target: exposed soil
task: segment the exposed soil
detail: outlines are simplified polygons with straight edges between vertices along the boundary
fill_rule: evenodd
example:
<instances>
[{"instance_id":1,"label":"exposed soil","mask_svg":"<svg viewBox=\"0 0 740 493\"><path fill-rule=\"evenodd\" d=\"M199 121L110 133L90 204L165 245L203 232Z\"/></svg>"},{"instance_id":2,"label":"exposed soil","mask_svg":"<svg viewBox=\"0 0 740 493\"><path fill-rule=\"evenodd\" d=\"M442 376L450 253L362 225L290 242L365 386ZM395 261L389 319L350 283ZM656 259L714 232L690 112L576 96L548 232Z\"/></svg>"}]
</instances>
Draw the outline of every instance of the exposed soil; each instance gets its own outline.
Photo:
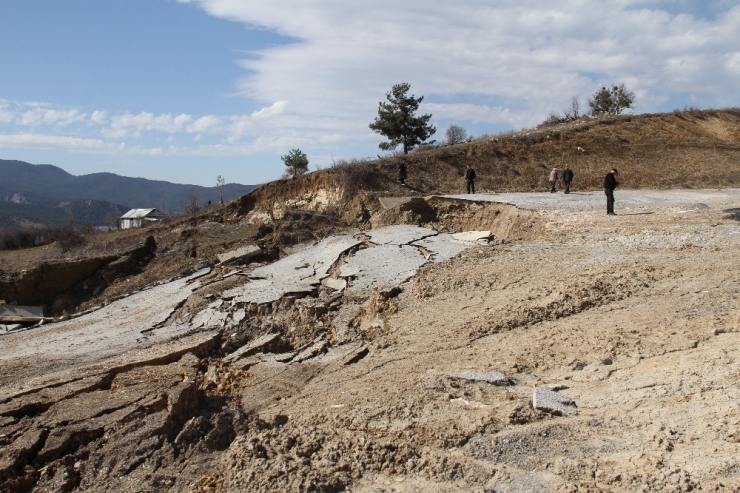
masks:
<instances>
[{"instance_id":1,"label":"exposed soil","mask_svg":"<svg viewBox=\"0 0 740 493\"><path fill-rule=\"evenodd\" d=\"M489 229L499 231L493 244L475 246L448 260L430 264L397 288L352 299L322 291L265 307L233 305L219 300L218 294L244 281L243 273L223 278L225 270L202 277L192 296L164 322L174 328L207 307L214 325L111 357L104 354L47 361L22 358L3 358L0 471L4 491L561 491L740 491L740 427L738 391L740 328L737 205L740 189L696 195L625 192L617 196L619 216L609 217L594 205L573 209L565 195L533 194L498 198L529 204L530 211L503 204L435 198L427 201L441 229ZM550 384L577 402L577 417L556 416L532 408L532 387ZM343 342L331 328L332 314L351 302L359 307ZM465 371L505 373L510 385L500 386L461 377Z\"/></svg>"},{"instance_id":2,"label":"exposed soil","mask_svg":"<svg viewBox=\"0 0 740 493\"><path fill-rule=\"evenodd\" d=\"M50 314L70 319L0 335L0 492L296 491L413 492L527 492L740 491L740 226L740 118L735 111L618 117L496 137L408 156L409 187L394 182L395 159L349 163L292 180L270 183L227 205L143 231L116 232L89 238L87 245L64 256L52 246L0 256L0 285L6 299L37 296ZM379 228L393 225L423 227L425 241L382 244L385 252L408 251L408 265L398 265L401 282L362 289L359 276ZM271 286L267 273L278 258L302 284L263 301L251 296L253 286ZM295 260L319 241L341 231L350 239L329 265ZM444 256L431 236L484 229L493 239ZM574 194L523 193L544 188L548 168L567 163L576 170ZM576 401L576 416L533 408L533 387L551 389ZM610 166L620 167L624 189L617 190L617 216L606 216L599 180ZM460 192L466 161L475 164L481 191L508 189L516 193L447 197L433 194ZM256 256L219 264L218 255L250 244L261 247ZM308 282L323 268L320 284ZM731 188L693 190L715 184Z\"/></svg>"}]
</instances>

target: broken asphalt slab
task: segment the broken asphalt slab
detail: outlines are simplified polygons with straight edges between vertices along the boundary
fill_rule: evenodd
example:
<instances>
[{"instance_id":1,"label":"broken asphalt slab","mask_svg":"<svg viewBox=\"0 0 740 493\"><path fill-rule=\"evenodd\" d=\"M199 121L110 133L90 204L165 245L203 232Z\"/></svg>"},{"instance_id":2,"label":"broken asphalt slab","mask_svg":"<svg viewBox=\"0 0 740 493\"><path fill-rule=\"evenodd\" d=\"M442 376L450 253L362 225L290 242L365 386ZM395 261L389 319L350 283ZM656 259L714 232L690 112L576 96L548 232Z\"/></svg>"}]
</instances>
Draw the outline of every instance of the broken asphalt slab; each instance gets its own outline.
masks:
<instances>
[{"instance_id":1,"label":"broken asphalt slab","mask_svg":"<svg viewBox=\"0 0 740 493\"><path fill-rule=\"evenodd\" d=\"M21 323L33 323L41 321L48 321L54 319L44 317L42 307L38 306L27 306L8 304L0 304L0 323L12 324Z\"/></svg>"},{"instance_id":2,"label":"broken asphalt slab","mask_svg":"<svg viewBox=\"0 0 740 493\"><path fill-rule=\"evenodd\" d=\"M532 401L533 409L541 410L555 415L568 417L577 415L578 411L575 402L569 397L554 391L549 390L539 387L533 389Z\"/></svg>"},{"instance_id":3,"label":"broken asphalt slab","mask_svg":"<svg viewBox=\"0 0 740 493\"><path fill-rule=\"evenodd\" d=\"M485 382L497 386L508 386L512 385L512 381L503 373L496 371L481 372L475 371L462 371L451 375L456 378L472 381L481 382Z\"/></svg>"},{"instance_id":4,"label":"broken asphalt slab","mask_svg":"<svg viewBox=\"0 0 740 493\"><path fill-rule=\"evenodd\" d=\"M234 250L217 255L218 262L222 264L230 262L238 262L259 255L263 251L258 245L247 245Z\"/></svg>"},{"instance_id":5,"label":"broken asphalt slab","mask_svg":"<svg viewBox=\"0 0 740 493\"><path fill-rule=\"evenodd\" d=\"M324 278L328 277L330 269L341 255L350 249L361 244L360 240L352 236L344 234L329 237L306 249L281 259L274 263L255 269L250 275L250 281L241 286L226 291L223 297L234 298L234 303L248 303L259 304L270 303L278 300L289 293L311 293Z\"/></svg>"},{"instance_id":6,"label":"broken asphalt slab","mask_svg":"<svg viewBox=\"0 0 740 493\"><path fill-rule=\"evenodd\" d=\"M99 309L78 317L60 322L47 324L35 329L4 335L0 340L0 365L21 365L32 362L32 366L43 367L47 365L63 367L73 361L77 364L91 363L122 354L133 349L139 349L184 335L191 330L190 326L184 325L159 328L172 314L200 285L195 279L204 273L197 272L191 276L150 288L113 302Z\"/></svg>"}]
</instances>

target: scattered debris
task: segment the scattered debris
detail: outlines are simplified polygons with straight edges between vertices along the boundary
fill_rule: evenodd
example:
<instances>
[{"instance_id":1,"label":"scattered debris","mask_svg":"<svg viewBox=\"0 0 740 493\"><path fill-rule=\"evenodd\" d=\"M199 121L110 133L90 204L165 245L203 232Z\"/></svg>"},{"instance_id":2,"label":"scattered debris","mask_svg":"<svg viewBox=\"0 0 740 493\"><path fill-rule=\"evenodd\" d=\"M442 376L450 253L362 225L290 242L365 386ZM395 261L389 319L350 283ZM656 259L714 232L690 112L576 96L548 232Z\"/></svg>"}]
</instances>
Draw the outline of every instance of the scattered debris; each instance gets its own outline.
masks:
<instances>
[{"instance_id":1,"label":"scattered debris","mask_svg":"<svg viewBox=\"0 0 740 493\"><path fill-rule=\"evenodd\" d=\"M511 379L501 372L495 371L484 372L470 371L464 371L453 374L452 376L465 380L486 382L498 386L508 386L512 385Z\"/></svg>"},{"instance_id":2,"label":"scattered debris","mask_svg":"<svg viewBox=\"0 0 740 493\"><path fill-rule=\"evenodd\" d=\"M488 244L494 238L491 231L464 231L466 232L456 233L451 235L453 239L460 241L476 243L484 244Z\"/></svg>"},{"instance_id":3,"label":"scattered debris","mask_svg":"<svg viewBox=\"0 0 740 493\"><path fill-rule=\"evenodd\" d=\"M550 390L556 392L562 390L568 389L570 387L569 386L563 383L557 382L559 383L550 383L543 386L545 389Z\"/></svg>"},{"instance_id":4,"label":"scattered debris","mask_svg":"<svg viewBox=\"0 0 740 493\"><path fill-rule=\"evenodd\" d=\"M280 334L272 333L268 334L265 334L255 339L248 344L227 356L222 360L226 363L232 363L240 359L262 351L271 344L279 341L281 337Z\"/></svg>"},{"instance_id":5,"label":"scattered debris","mask_svg":"<svg viewBox=\"0 0 740 493\"><path fill-rule=\"evenodd\" d=\"M246 245L235 250L216 255L220 264L224 264L230 262L237 262L257 256L262 253L262 249L256 245Z\"/></svg>"},{"instance_id":6,"label":"scattered debris","mask_svg":"<svg viewBox=\"0 0 740 493\"><path fill-rule=\"evenodd\" d=\"M533 409L541 410L555 415L568 417L577 415L578 413L575 402L569 397L559 393L539 387L535 387L533 391L532 400Z\"/></svg>"},{"instance_id":7,"label":"scattered debris","mask_svg":"<svg viewBox=\"0 0 740 493\"><path fill-rule=\"evenodd\" d=\"M42 307L36 306L26 306L10 304L2 304L0 307L0 322L13 324L20 323L35 323L43 321L49 321L54 319L48 318L43 316L43 311Z\"/></svg>"}]
</instances>

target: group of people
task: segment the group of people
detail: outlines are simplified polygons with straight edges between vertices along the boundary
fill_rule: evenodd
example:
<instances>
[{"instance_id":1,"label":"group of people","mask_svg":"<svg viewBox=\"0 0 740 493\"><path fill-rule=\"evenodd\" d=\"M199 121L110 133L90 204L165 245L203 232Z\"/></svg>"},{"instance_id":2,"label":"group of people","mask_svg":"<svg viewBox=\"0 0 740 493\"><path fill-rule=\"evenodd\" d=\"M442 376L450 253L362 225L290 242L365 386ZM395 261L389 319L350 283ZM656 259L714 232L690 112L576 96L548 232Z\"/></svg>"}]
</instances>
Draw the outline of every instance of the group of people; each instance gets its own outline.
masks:
<instances>
[{"instance_id":1,"label":"group of people","mask_svg":"<svg viewBox=\"0 0 740 493\"><path fill-rule=\"evenodd\" d=\"M607 202L607 215L614 215L614 191L619 183L616 178L619 174L617 168L613 168L605 175L603 186ZM558 181L562 179L564 186L564 193L569 195L571 183L575 174L567 164L560 175L558 168L553 168L549 176L550 192L555 194ZM471 164L467 164L464 177L468 194L475 194L475 184L476 174ZM398 180L402 185L406 185L407 171L406 163L403 159L398 166Z\"/></svg>"},{"instance_id":2,"label":"group of people","mask_svg":"<svg viewBox=\"0 0 740 493\"><path fill-rule=\"evenodd\" d=\"M558 180L562 178L563 182L565 186L564 193L569 195L570 191L570 185L574 177L574 173L567 164L563 171L562 176L560 176L558 168L553 168L549 176L550 190L551 194L556 192L556 187Z\"/></svg>"},{"instance_id":3,"label":"group of people","mask_svg":"<svg viewBox=\"0 0 740 493\"><path fill-rule=\"evenodd\" d=\"M603 186L607 202L607 215L615 215L614 210L614 191L619 183L616 178L619 174L617 168L612 168L605 176ZM564 193L569 195L571 183L574 177L574 172L566 165L560 177L558 168L553 168L549 176L550 192L555 193L558 180L562 178L564 185Z\"/></svg>"}]
</instances>

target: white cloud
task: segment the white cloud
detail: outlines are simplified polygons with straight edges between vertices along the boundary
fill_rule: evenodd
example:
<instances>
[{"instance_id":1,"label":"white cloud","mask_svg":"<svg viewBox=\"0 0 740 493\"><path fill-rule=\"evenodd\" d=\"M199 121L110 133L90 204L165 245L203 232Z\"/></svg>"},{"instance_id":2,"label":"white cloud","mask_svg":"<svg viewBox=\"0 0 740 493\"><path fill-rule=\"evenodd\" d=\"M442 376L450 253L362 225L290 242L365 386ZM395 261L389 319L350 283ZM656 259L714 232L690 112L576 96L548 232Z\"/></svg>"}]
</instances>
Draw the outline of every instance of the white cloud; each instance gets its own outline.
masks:
<instances>
[{"instance_id":1,"label":"white cloud","mask_svg":"<svg viewBox=\"0 0 740 493\"><path fill-rule=\"evenodd\" d=\"M512 126L518 126L523 122L517 121L516 115L506 108L498 107L490 107L485 105L463 104L443 104L432 103L424 105L424 111L432 113L436 118L457 121L466 120L475 123L504 124L508 124Z\"/></svg>"},{"instance_id":2,"label":"white cloud","mask_svg":"<svg viewBox=\"0 0 740 493\"><path fill-rule=\"evenodd\" d=\"M274 103L268 107L264 107L252 113L251 117L256 119L267 118L283 113L287 104L287 101L279 101Z\"/></svg>"},{"instance_id":3,"label":"white cloud","mask_svg":"<svg viewBox=\"0 0 740 493\"><path fill-rule=\"evenodd\" d=\"M107 122L107 111L103 110L102 111L96 110L91 114L90 119L90 121L95 124L102 125Z\"/></svg>"},{"instance_id":4,"label":"white cloud","mask_svg":"<svg viewBox=\"0 0 740 493\"><path fill-rule=\"evenodd\" d=\"M137 136L144 131L153 131L169 133L173 133L182 132L193 119L191 115L183 114L174 116L170 114L166 114L154 115L153 113L143 112L137 115L127 113L120 115L115 115L111 117L110 131L109 135L115 135L126 136L131 134Z\"/></svg>"},{"instance_id":5,"label":"white cloud","mask_svg":"<svg viewBox=\"0 0 740 493\"><path fill-rule=\"evenodd\" d=\"M109 147L105 142L99 139L80 138L76 137L26 133L17 133L15 134L0 134L0 147L15 148L56 149L79 150L98 150L105 149Z\"/></svg>"},{"instance_id":6,"label":"white cloud","mask_svg":"<svg viewBox=\"0 0 740 493\"><path fill-rule=\"evenodd\" d=\"M291 109L309 129L316 117L329 116L347 119L358 131L373 115L377 103L393 83L409 81L415 94L440 95L461 99L495 97L505 105L527 107L521 113L540 120L576 93L585 99L602 83L631 82L630 89L649 93L683 93L697 91L708 101L732 86L728 75L715 79L717 72L722 70L725 53L737 53L740 45L740 7L721 11L715 20L699 19L687 14L669 14L660 2L620 1L600 2L597 8L585 0L559 1L545 4L532 0L500 1L466 0L450 3L427 3L421 9L415 1L381 0L370 2L276 0L268 4L235 0L199 0L195 2L212 15L266 28L299 39L294 43L273 47L239 63L251 72L241 80L241 95L261 101L291 101ZM475 115L490 112L485 102Z\"/></svg>"},{"instance_id":7,"label":"white cloud","mask_svg":"<svg viewBox=\"0 0 740 493\"><path fill-rule=\"evenodd\" d=\"M187 127L187 131L191 133L206 133L213 132L222 125L221 119L215 116L210 115L206 115L195 120Z\"/></svg>"},{"instance_id":8,"label":"white cloud","mask_svg":"<svg viewBox=\"0 0 740 493\"><path fill-rule=\"evenodd\" d=\"M83 121L87 115L76 109L56 109L41 107L36 107L32 110L23 112L17 119L18 124L27 126L48 125L69 125L73 123Z\"/></svg>"}]
</instances>

